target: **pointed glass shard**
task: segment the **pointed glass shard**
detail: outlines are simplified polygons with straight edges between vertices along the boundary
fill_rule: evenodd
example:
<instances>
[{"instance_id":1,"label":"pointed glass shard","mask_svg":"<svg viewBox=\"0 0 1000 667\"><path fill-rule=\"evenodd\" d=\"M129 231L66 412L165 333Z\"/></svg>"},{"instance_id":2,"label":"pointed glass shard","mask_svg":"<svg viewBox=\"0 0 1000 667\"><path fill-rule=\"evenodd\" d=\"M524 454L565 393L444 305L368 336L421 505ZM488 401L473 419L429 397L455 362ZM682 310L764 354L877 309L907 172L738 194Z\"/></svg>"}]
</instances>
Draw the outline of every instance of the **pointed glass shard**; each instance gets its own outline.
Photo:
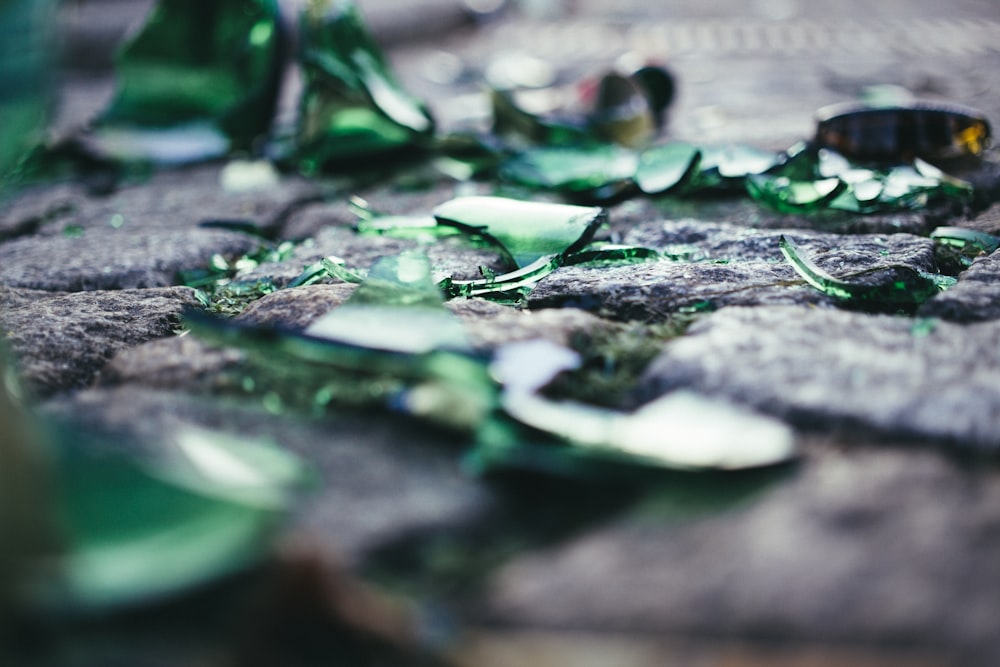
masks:
<instances>
[{"instance_id":1,"label":"pointed glass shard","mask_svg":"<svg viewBox=\"0 0 1000 667\"><path fill-rule=\"evenodd\" d=\"M435 125L425 106L402 88L380 50L364 24L354 3L344 0L310 0L302 15L300 31L300 57L304 80L297 134L297 159L303 173L314 173L350 159L369 157L415 146L430 138Z\"/></svg>"},{"instance_id":2,"label":"pointed glass shard","mask_svg":"<svg viewBox=\"0 0 1000 667\"><path fill-rule=\"evenodd\" d=\"M699 170L701 161L701 151L695 146L682 142L674 142L651 147L641 152L634 178L635 182L643 193L651 195L662 194L675 189L682 189Z\"/></svg>"},{"instance_id":3,"label":"pointed glass shard","mask_svg":"<svg viewBox=\"0 0 1000 667\"><path fill-rule=\"evenodd\" d=\"M164 0L158 3L142 31L123 48L116 67L117 92L109 108L104 112L88 142L93 149L114 158L174 163L214 158L235 150L250 151L269 131L280 85L284 34L275 0L223 0L207 3L196 0Z\"/></svg>"},{"instance_id":4,"label":"pointed glass shard","mask_svg":"<svg viewBox=\"0 0 1000 667\"><path fill-rule=\"evenodd\" d=\"M588 207L549 203L530 202L497 197L471 196L453 199L435 208L433 214L441 223L475 231L493 239L506 249L517 266L523 268L547 256L559 255L579 249L588 243L607 218L607 211L600 207Z\"/></svg>"},{"instance_id":5,"label":"pointed glass shard","mask_svg":"<svg viewBox=\"0 0 1000 667\"><path fill-rule=\"evenodd\" d=\"M780 249L785 257L808 284L828 295L840 299L867 303L873 305L905 306L920 304L954 283L954 279L944 276L928 275L904 266L879 267L865 273L886 272L886 280L873 284L864 284L842 280L832 276L819 267L791 240L782 235L779 240Z\"/></svg>"}]
</instances>

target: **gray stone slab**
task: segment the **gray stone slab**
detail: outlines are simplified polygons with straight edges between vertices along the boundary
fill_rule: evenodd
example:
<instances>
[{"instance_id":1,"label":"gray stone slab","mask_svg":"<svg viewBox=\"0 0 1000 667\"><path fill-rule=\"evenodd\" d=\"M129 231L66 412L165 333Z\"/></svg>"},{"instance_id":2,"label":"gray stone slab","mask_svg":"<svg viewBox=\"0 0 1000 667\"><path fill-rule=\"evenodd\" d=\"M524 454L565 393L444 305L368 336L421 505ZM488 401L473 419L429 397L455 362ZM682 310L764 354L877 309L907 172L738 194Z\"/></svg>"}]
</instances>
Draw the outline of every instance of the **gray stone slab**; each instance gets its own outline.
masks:
<instances>
[{"instance_id":1,"label":"gray stone slab","mask_svg":"<svg viewBox=\"0 0 1000 667\"><path fill-rule=\"evenodd\" d=\"M887 281L895 264L926 272L934 269L933 242L910 234L868 235L840 235L801 230L762 230L725 224L688 220L669 220L633 230L624 237L625 242L655 248L670 259L636 265L562 267L540 282L528 299L530 308L577 306L617 319L660 320L675 312L707 310L732 305L797 304L838 305L839 301L807 286L781 254L778 243L782 233L799 245L820 267L837 277L848 279L859 272L885 268L856 278L858 284L875 284Z\"/></svg>"},{"instance_id":2,"label":"gray stone slab","mask_svg":"<svg viewBox=\"0 0 1000 667\"><path fill-rule=\"evenodd\" d=\"M205 268L216 253L233 259L260 248L262 240L237 232L213 229L177 229L166 226L160 229L105 228L88 230L79 236L30 236L0 244L0 284L12 287L61 291L108 290L161 287L179 284L178 272Z\"/></svg>"},{"instance_id":3,"label":"gray stone slab","mask_svg":"<svg viewBox=\"0 0 1000 667\"><path fill-rule=\"evenodd\" d=\"M295 516L291 531L310 542L327 547L347 565L355 565L365 552L386 540L413 531L472 521L491 503L489 491L460 471L455 448L462 442L457 436L387 414L372 420L361 414L331 412L320 421L267 413L253 405L219 401L187 393L127 387L91 389L45 403L39 408L45 416L74 420L79 426L110 434L104 445L122 451L131 449L139 456L154 456L181 424L192 424L250 438L265 438L300 455L318 474L319 484L313 492L306 494Z\"/></svg>"},{"instance_id":4,"label":"gray stone slab","mask_svg":"<svg viewBox=\"0 0 1000 667\"><path fill-rule=\"evenodd\" d=\"M786 307L726 308L693 324L688 334L668 343L659 357L649 367L639 387L646 398L677 388L686 387L736 400L811 429L855 427L890 435L951 442L962 447L1000 453L1000 386L996 381L1000 366L995 344L1000 338L1000 323L990 322L966 325L798 306Z\"/></svg>"},{"instance_id":5,"label":"gray stone slab","mask_svg":"<svg viewBox=\"0 0 1000 667\"><path fill-rule=\"evenodd\" d=\"M181 324L180 316L184 308L198 305L191 288L176 287L159 289L106 291L52 295L45 293L4 290L0 293L0 325L17 360L21 377L26 387L36 395L47 396L57 392L86 386L116 351L151 340L172 335Z\"/></svg>"},{"instance_id":6,"label":"gray stone slab","mask_svg":"<svg viewBox=\"0 0 1000 667\"><path fill-rule=\"evenodd\" d=\"M922 305L917 313L924 317L934 317L957 322L974 322L1000 319L1000 250L988 256L977 259L970 267L960 274L957 284Z\"/></svg>"},{"instance_id":7,"label":"gray stone slab","mask_svg":"<svg viewBox=\"0 0 1000 667\"><path fill-rule=\"evenodd\" d=\"M808 460L787 478L722 511L698 511L698 480L680 488L667 482L629 514L551 549L517 559L497 572L482 599L472 605L491 625L649 636L711 637L715 643L738 637L783 645L906 647L918 653L943 649L950 657L943 664L991 664L1000 653L996 624L1000 603L995 586L1000 570L995 554L1000 545L1000 479L994 469L964 469L933 453L861 447L847 449L813 446ZM718 494L739 480L711 487Z\"/></svg>"},{"instance_id":8,"label":"gray stone slab","mask_svg":"<svg viewBox=\"0 0 1000 667\"><path fill-rule=\"evenodd\" d=\"M264 232L278 233L287 218L301 203L319 197L320 185L296 176L285 176L272 186L242 191L229 191L223 187L224 164L208 164L153 172L147 181L139 182L123 182L108 196L91 196L83 184L65 183L49 187L30 188L18 194L0 210L0 240L30 233L43 236L57 236L69 229L97 230L111 227L126 230L147 229L191 229L203 223L223 220L245 223Z\"/></svg>"}]
</instances>

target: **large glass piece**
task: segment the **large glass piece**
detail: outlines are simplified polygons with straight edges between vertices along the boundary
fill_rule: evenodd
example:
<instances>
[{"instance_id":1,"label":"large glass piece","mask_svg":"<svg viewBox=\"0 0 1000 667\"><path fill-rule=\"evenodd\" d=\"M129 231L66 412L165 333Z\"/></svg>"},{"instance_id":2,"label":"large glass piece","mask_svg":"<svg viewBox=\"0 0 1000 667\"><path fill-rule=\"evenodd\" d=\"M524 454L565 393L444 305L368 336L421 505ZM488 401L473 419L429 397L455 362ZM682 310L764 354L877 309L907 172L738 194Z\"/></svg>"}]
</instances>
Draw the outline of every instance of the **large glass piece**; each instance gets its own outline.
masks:
<instances>
[{"instance_id":1,"label":"large glass piece","mask_svg":"<svg viewBox=\"0 0 1000 667\"><path fill-rule=\"evenodd\" d=\"M297 157L300 169L306 173L314 173L350 159L370 157L420 144L432 136L434 124L425 106L405 91L395 78L388 63L364 25L354 3L341 0L310 0L301 17L300 40L300 59L304 81L297 135Z\"/></svg>"},{"instance_id":2,"label":"large glass piece","mask_svg":"<svg viewBox=\"0 0 1000 667\"><path fill-rule=\"evenodd\" d=\"M101 116L91 142L98 151L117 158L172 163L212 158L234 151L252 151L268 133L275 108L283 65L284 35L276 0L161 0L140 33L123 48L116 67L117 92L109 108Z\"/></svg>"},{"instance_id":3,"label":"large glass piece","mask_svg":"<svg viewBox=\"0 0 1000 667\"><path fill-rule=\"evenodd\" d=\"M49 37L48 27L51 23L54 3L46 0L8 0L0 3L0 120L0 197L21 178L26 157L31 149L42 141L50 103L48 66L50 62L52 46Z\"/></svg>"}]
</instances>

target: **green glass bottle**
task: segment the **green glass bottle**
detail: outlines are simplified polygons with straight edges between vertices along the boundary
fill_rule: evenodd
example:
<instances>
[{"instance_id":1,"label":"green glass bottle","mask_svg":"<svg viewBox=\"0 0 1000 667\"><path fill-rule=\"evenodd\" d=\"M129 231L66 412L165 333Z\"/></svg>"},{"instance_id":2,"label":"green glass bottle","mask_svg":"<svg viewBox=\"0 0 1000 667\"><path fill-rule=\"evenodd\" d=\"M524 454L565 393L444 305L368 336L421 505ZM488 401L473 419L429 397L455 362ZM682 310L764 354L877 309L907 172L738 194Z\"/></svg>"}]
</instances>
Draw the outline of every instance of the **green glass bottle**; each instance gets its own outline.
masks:
<instances>
[{"instance_id":1,"label":"green glass bottle","mask_svg":"<svg viewBox=\"0 0 1000 667\"><path fill-rule=\"evenodd\" d=\"M303 172L309 174L355 159L374 156L418 145L433 133L434 123L425 106L405 91L395 77L388 63L365 26L354 4L344 0L310 0L301 16L299 56L304 82L296 141L298 166Z\"/></svg>"},{"instance_id":2,"label":"green glass bottle","mask_svg":"<svg viewBox=\"0 0 1000 667\"><path fill-rule=\"evenodd\" d=\"M161 162L186 162L254 149L269 131L281 83L286 37L276 0L160 0L142 30L122 48L116 64L117 92L112 102L99 120L94 140L99 149L113 157Z\"/></svg>"}]
</instances>

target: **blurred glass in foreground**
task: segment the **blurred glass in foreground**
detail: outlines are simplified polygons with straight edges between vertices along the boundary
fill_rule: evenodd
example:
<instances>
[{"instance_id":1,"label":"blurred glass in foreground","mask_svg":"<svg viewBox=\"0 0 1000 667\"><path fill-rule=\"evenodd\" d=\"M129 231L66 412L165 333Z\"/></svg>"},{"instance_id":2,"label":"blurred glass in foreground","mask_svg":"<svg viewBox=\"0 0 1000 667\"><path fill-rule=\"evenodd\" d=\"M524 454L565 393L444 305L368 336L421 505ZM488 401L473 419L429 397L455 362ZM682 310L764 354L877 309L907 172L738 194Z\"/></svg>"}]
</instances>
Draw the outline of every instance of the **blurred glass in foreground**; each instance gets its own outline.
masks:
<instances>
[{"instance_id":1,"label":"blurred glass in foreground","mask_svg":"<svg viewBox=\"0 0 1000 667\"><path fill-rule=\"evenodd\" d=\"M50 0L0 0L0 198L23 178L28 152L43 139L50 100L49 91L49 63L53 56L49 30L55 3Z\"/></svg>"}]
</instances>

